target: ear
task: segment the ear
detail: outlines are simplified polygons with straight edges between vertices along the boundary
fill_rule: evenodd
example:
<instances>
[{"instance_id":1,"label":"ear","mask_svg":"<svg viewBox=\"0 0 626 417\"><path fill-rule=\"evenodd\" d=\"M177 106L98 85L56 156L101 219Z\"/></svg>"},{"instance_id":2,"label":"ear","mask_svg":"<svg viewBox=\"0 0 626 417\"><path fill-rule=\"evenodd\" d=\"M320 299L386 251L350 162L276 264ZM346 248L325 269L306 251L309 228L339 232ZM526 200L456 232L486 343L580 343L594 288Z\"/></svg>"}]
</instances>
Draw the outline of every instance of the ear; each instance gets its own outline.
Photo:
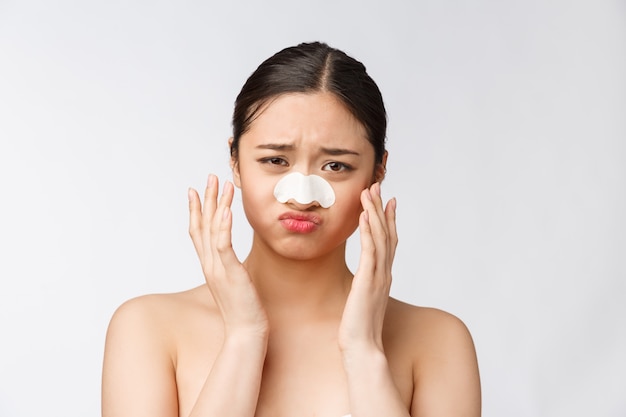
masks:
<instances>
[{"instance_id":1,"label":"ear","mask_svg":"<svg viewBox=\"0 0 626 417\"><path fill-rule=\"evenodd\" d=\"M232 153L232 147L233 137L228 138L228 146L231 152L230 162L230 166L232 171L233 181L234 185L241 189L241 182L239 168L238 154L236 152Z\"/></svg>"},{"instance_id":2,"label":"ear","mask_svg":"<svg viewBox=\"0 0 626 417\"><path fill-rule=\"evenodd\" d=\"M383 153L382 161L376 165L374 173L374 181L372 182L382 182L385 177L386 171L386 165L387 161L388 153L386 150L384 154Z\"/></svg>"}]
</instances>

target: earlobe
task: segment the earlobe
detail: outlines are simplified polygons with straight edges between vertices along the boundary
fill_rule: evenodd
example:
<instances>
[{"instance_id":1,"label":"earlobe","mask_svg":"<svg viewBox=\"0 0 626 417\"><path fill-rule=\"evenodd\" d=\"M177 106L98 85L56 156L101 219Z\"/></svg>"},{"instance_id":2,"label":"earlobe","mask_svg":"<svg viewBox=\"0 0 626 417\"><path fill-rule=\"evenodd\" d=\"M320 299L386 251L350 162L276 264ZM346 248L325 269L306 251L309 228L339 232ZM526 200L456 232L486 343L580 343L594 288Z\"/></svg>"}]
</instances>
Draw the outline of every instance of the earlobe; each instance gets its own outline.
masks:
<instances>
[{"instance_id":1,"label":"earlobe","mask_svg":"<svg viewBox=\"0 0 626 417\"><path fill-rule=\"evenodd\" d=\"M232 147L233 137L228 138L228 144L230 151L231 155L230 160L230 165L232 172L233 182L236 187L241 188L241 184L237 152L233 152Z\"/></svg>"},{"instance_id":2,"label":"earlobe","mask_svg":"<svg viewBox=\"0 0 626 417\"><path fill-rule=\"evenodd\" d=\"M387 161L388 153L389 152L385 151L381 162L377 164L375 169L374 176L374 181L372 182L382 182L385 177L386 173L386 165Z\"/></svg>"},{"instance_id":3,"label":"earlobe","mask_svg":"<svg viewBox=\"0 0 626 417\"><path fill-rule=\"evenodd\" d=\"M234 185L238 188L241 188L241 183L238 160L237 162L233 156L231 159L231 165L233 180Z\"/></svg>"}]
</instances>

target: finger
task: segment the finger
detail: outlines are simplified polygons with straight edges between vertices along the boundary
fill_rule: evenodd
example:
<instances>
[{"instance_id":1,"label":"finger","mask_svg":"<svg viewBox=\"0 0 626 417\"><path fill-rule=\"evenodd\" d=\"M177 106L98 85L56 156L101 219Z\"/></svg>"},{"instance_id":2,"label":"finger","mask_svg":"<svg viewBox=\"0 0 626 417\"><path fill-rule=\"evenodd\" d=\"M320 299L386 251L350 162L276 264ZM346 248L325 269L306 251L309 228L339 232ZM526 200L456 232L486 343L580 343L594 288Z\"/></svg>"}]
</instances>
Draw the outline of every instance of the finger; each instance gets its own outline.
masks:
<instances>
[{"instance_id":1,"label":"finger","mask_svg":"<svg viewBox=\"0 0 626 417\"><path fill-rule=\"evenodd\" d=\"M221 226L224 209L226 207L230 207L233 199L234 192L234 188L231 182L226 181L223 187L222 194L219 199L218 203L216 199L214 200L216 205L213 211L214 211L214 215L212 219L210 224L212 239L212 244L215 245L217 241L217 236L219 232Z\"/></svg>"},{"instance_id":2,"label":"finger","mask_svg":"<svg viewBox=\"0 0 626 417\"><path fill-rule=\"evenodd\" d=\"M382 221L385 217L384 207L381 195L381 187L379 182L373 184L370 188L372 198L372 202L376 210L377 216L381 219L381 223L386 233L387 231L386 222Z\"/></svg>"},{"instance_id":3,"label":"finger","mask_svg":"<svg viewBox=\"0 0 626 417\"><path fill-rule=\"evenodd\" d=\"M198 256L202 258L203 249L202 240L201 229L202 217L200 199L196 190L190 187L188 190L189 210L190 214L189 231L194 247Z\"/></svg>"},{"instance_id":4,"label":"finger","mask_svg":"<svg viewBox=\"0 0 626 417\"><path fill-rule=\"evenodd\" d=\"M368 222L371 233L373 245L375 246L375 261L376 259L375 269L384 268L386 264L387 248L387 239L386 220L384 216L384 212L380 213L376 206L375 201L377 198L380 202L380 196L376 197L376 187L371 188L364 193L363 192L361 201L364 208L368 213Z\"/></svg>"},{"instance_id":5,"label":"finger","mask_svg":"<svg viewBox=\"0 0 626 417\"><path fill-rule=\"evenodd\" d=\"M217 197L219 186L218 178L214 174L210 174L207 179L207 182L204 194L204 201L202 211L202 242L203 246L202 259L202 265L205 272L205 277L215 277L214 269L216 265L214 261L215 257L213 253L211 242L212 237L211 224L214 217L217 204Z\"/></svg>"},{"instance_id":6,"label":"finger","mask_svg":"<svg viewBox=\"0 0 626 417\"><path fill-rule=\"evenodd\" d=\"M370 189L372 193L372 200L374 203L378 211L379 210L382 214L383 210L383 204L381 194L381 186L379 182L375 182L370 188Z\"/></svg>"},{"instance_id":7,"label":"finger","mask_svg":"<svg viewBox=\"0 0 626 417\"><path fill-rule=\"evenodd\" d=\"M219 201L218 208L230 207L232 203L234 195L234 188L233 184L229 181L226 181Z\"/></svg>"},{"instance_id":8,"label":"finger","mask_svg":"<svg viewBox=\"0 0 626 417\"><path fill-rule=\"evenodd\" d=\"M218 180L216 176L212 174L210 174L207 179L207 183L204 194L204 201L202 211L202 224L204 232L207 233L210 231L210 227L212 220L214 216L217 205L217 197L219 186Z\"/></svg>"},{"instance_id":9,"label":"finger","mask_svg":"<svg viewBox=\"0 0 626 417\"><path fill-rule=\"evenodd\" d=\"M369 214L367 210L364 210L359 217L359 232L360 236L361 250L358 268L357 275L362 276L367 276L372 277L374 272L375 264L376 248L372 234L369 218ZM366 189L361 193L361 200L363 201L369 198L367 195L370 191Z\"/></svg>"},{"instance_id":10,"label":"finger","mask_svg":"<svg viewBox=\"0 0 626 417\"><path fill-rule=\"evenodd\" d=\"M396 198L392 198L387 204L385 211L385 215L387 220L388 232L388 268L391 269L391 265L395 256L395 252L397 247L398 241L397 231L396 216L397 201Z\"/></svg>"},{"instance_id":11,"label":"finger","mask_svg":"<svg viewBox=\"0 0 626 417\"><path fill-rule=\"evenodd\" d=\"M232 212L229 206L225 206L221 211L222 213L221 222L216 243L216 248L223 266L228 275L236 272L235 269L241 267L241 263L236 256L232 246Z\"/></svg>"},{"instance_id":12,"label":"finger","mask_svg":"<svg viewBox=\"0 0 626 417\"><path fill-rule=\"evenodd\" d=\"M385 241L385 251L379 251L380 256L379 259L381 261L380 266L384 266L386 271L390 271L394 256L397 244L397 231L395 221L395 214L396 202L395 198L389 201L383 209L383 203L381 193L380 183L376 183L372 185L373 197L372 199L375 206L384 231ZM383 253L387 256L384 258L382 257Z\"/></svg>"},{"instance_id":13,"label":"finger","mask_svg":"<svg viewBox=\"0 0 626 417\"><path fill-rule=\"evenodd\" d=\"M214 216L211 223L211 248L213 259L220 259L220 255L218 249L220 239L220 235L222 232L222 222L227 210L229 211L233 198L234 190L233 184L227 181L224 185Z\"/></svg>"},{"instance_id":14,"label":"finger","mask_svg":"<svg viewBox=\"0 0 626 417\"><path fill-rule=\"evenodd\" d=\"M372 232L375 238L382 237L386 238L386 232L387 234L385 215L382 205L382 200L380 196L380 191L379 184L375 182L364 195L366 198L361 201L362 205L369 213L369 222L372 228Z\"/></svg>"}]
</instances>

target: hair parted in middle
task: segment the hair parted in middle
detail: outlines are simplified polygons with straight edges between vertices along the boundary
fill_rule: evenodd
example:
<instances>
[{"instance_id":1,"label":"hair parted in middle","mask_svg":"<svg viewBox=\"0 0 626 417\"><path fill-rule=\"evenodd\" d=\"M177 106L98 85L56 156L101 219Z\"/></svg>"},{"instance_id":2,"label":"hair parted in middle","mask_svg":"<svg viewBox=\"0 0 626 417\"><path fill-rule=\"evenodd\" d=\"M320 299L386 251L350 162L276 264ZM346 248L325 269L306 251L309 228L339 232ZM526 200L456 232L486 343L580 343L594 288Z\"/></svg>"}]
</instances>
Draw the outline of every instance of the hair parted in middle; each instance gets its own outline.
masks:
<instances>
[{"instance_id":1,"label":"hair parted in middle","mask_svg":"<svg viewBox=\"0 0 626 417\"><path fill-rule=\"evenodd\" d=\"M334 94L346 107L349 111L365 128L368 140L374 148L376 164L382 162L385 149L387 118L382 95L377 85L368 74L363 64L339 50L320 42L313 42L285 48L263 62L249 77L236 98L232 121L233 135L230 152L232 157L237 158L240 138L247 131L263 106L281 95L291 93L305 93L328 92Z\"/></svg>"}]
</instances>

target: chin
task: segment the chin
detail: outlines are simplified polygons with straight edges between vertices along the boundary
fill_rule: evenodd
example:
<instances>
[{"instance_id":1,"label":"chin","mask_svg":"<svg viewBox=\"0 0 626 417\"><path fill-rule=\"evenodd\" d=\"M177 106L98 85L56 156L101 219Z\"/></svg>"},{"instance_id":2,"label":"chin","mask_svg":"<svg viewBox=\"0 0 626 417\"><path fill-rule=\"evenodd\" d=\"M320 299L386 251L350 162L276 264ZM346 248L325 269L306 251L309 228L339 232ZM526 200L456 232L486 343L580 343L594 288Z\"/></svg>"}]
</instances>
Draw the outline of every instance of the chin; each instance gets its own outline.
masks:
<instances>
[{"instance_id":1,"label":"chin","mask_svg":"<svg viewBox=\"0 0 626 417\"><path fill-rule=\"evenodd\" d=\"M290 243L274 248L275 252L280 256L289 259L299 261L308 261L319 257L324 255L325 251L320 250L320 246L311 247L311 245L295 244L288 244Z\"/></svg>"},{"instance_id":2,"label":"chin","mask_svg":"<svg viewBox=\"0 0 626 417\"><path fill-rule=\"evenodd\" d=\"M323 243L318 240L314 239L308 242L299 242L289 239L272 248L278 255L291 260L306 262L326 257L337 250L341 250L342 256L345 254L345 242L327 242Z\"/></svg>"}]
</instances>

